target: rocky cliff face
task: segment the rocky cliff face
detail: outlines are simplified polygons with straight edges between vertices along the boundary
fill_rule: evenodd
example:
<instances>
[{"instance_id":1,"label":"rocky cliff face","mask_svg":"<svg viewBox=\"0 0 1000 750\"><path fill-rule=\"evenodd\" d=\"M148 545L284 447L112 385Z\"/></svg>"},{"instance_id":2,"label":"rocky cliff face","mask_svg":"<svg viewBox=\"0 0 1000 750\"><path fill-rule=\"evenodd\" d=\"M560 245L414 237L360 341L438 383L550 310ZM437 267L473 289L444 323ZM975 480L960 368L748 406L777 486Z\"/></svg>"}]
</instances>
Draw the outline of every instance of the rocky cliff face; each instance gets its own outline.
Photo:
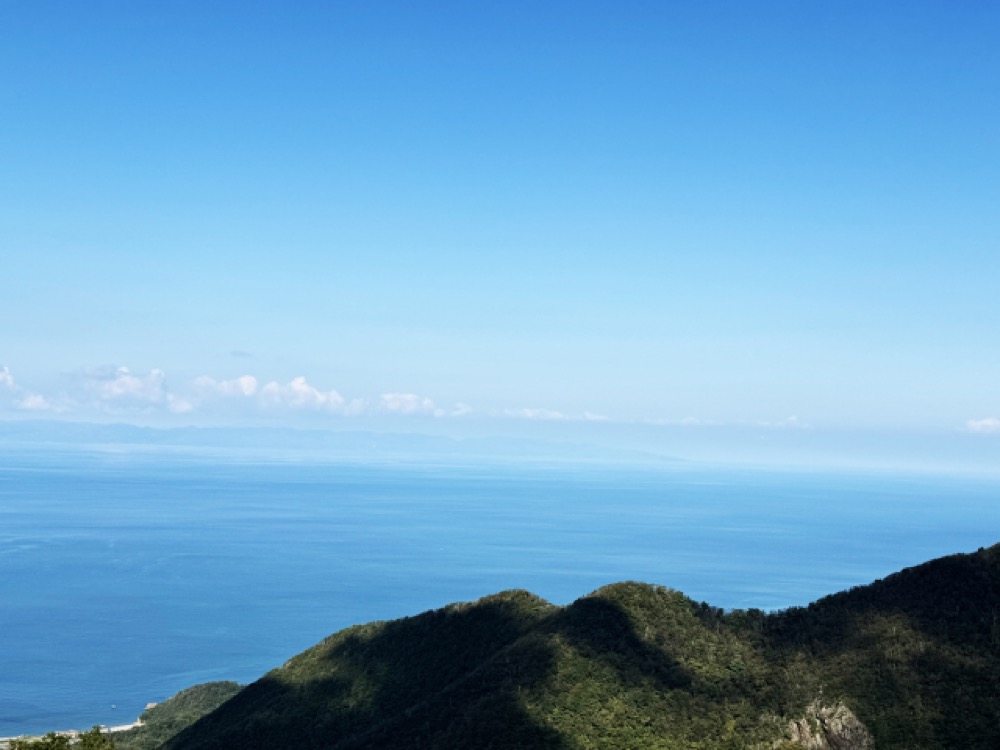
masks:
<instances>
[{"instance_id":1,"label":"rocky cliff face","mask_svg":"<svg viewBox=\"0 0 1000 750\"><path fill-rule=\"evenodd\" d=\"M824 705L818 700L810 704L802 718L789 722L787 730L788 740L793 747L800 747L809 750L873 750L872 738L867 729L848 707L840 702L830 705Z\"/></svg>"}]
</instances>

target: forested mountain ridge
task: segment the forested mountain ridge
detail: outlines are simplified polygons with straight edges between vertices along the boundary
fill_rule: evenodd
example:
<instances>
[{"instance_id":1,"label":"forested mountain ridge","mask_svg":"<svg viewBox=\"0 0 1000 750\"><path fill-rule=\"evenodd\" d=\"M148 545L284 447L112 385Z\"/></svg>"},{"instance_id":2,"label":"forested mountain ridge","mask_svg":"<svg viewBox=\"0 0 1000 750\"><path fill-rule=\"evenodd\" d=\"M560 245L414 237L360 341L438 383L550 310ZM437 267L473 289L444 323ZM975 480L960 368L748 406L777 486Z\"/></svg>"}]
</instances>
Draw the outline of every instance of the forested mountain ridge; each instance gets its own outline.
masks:
<instances>
[{"instance_id":1,"label":"forested mountain ridge","mask_svg":"<svg viewBox=\"0 0 1000 750\"><path fill-rule=\"evenodd\" d=\"M630 582L607 586L565 607L556 607L525 591L511 591L399 620L356 626L333 635L252 684L164 744L168 750L212 748L764 748L785 747L909 749L1000 747L1000 545L938 559L802 607L771 614L753 610L726 612L662 587Z\"/></svg>"}]
</instances>

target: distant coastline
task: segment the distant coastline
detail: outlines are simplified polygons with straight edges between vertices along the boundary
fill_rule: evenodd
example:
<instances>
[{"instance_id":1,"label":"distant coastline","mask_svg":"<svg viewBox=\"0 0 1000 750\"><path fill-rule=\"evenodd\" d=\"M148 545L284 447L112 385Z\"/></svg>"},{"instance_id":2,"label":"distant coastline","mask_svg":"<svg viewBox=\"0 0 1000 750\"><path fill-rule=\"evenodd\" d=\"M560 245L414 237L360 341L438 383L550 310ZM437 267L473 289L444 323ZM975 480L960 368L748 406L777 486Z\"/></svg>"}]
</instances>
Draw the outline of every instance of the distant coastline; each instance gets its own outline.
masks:
<instances>
[{"instance_id":1,"label":"distant coastline","mask_svg":"<svg viewBox=\"0 0 1000 750\"><path fill-rule=\"evenodd\" d=\"M96 724L104 733L111 734L123 732L142 726L143 722L140 717L131 723L111 726ZM6 737L0 737L0 750L8 750L10 742L16 740L31 740L40 739L49 732L39 734L24 734ZM53 735L67 737L72 740L78 739L81 734L89 730L74 729L69 730L64 730L52 731ZM151 703L147 708L157 705Z\"/></svg>"}]
</instances>

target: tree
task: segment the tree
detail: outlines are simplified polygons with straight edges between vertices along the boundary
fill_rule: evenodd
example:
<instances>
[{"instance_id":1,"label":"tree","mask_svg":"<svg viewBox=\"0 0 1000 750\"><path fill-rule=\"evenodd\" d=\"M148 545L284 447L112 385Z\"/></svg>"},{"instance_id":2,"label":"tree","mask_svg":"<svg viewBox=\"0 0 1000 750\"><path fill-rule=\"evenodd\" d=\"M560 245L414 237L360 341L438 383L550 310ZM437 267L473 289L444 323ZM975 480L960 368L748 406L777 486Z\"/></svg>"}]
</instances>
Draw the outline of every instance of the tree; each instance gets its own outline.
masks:
<instances>
[{"instance_id":1,"label":"tree","mask_svg":"<svg viewBox=\"0 0 1000 750\"><path fill-rule=\"evenodd\" d=\"M95 726L90 730L79 735L78 743L74 746L74 750L114 750L115 744L109 732L103 731L100 726Z\"/></svg>"},{"instance_id":2,"label":"tree","mask_svg":"<svg viewBox=\"0 0 1000 750\"><path fill-rule=\"evenodd\" d=\"M70 742L69 737L62 735L58 735L51 731L38 740L20 739L11 740L9 744L9 750L69 750L70 746Z\"/></svg>"},{"instance_id":3,"label":"tree","mask_svg":"<svg viewBox=\"0 0 1000 750\"><path fill-rule=\"evenodd\" d=\"M115 745L112 737L99 726L95 726L90 730L80 734L76 742L72 743L69 737L51 732L38 739L15 739L10 741L8 746L9 750L114 750Z\"/></svg>"}]
</instances>

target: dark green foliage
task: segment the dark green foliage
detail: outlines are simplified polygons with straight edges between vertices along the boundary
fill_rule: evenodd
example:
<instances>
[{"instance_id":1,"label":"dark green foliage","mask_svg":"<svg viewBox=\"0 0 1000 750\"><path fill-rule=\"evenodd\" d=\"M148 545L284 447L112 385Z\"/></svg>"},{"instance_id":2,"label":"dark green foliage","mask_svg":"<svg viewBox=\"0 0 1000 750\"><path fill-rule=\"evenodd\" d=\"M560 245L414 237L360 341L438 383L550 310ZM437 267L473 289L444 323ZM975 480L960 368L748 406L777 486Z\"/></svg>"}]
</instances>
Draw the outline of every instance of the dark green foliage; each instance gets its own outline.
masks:
<instances>
[{"instance_id":1,"label":"dark green foliage","mask_svg":"<svg viewBox=\"0 0 1000 750\"><path fill-rule=\"evenodd\" d=\"M8 746L10 750L69 750L70 746L70 741L69 737L51 732L40 738L34 739L15 739L10 741Z\"/></svg>"},{"instance_id":2,"label":"dark green foliage","mask_svg":"<svg viewBox=\"0 0 1000 750\"><path fill-rule=\"evenodd\" d=\"M140 718L141 726L115 735L117 750L153 750L206 714L214 710L239 692L241 686L234 682L225 681L201 684L182 691L168 700L146 710Z\"/></svg>"},{"instance_id":3,"label":"dark green foliage","mask_svg":"<svg viewBox=\"0 0 1000 750\"><path fill-rule=\"evenodd\" d=\"M353 627L328 638L242 691L238 696L167 746L240 747L327 747L333 739L377 735L385 726L405 717L406 736L421 744L432 730L423 721L435 721L434 731L440 731L441 711L448 717L447 704L455 692L454 705L461 716L470 696L462 689L455 690L451 685L468 681L469 676L540 623L555 608L527 592L513 591L491 596L472 605L456 605L403 620ZM504 704L490 708L499 730L510 723ZM495 698L492 684L480 688L486 698ZM443 704L439 710L429 711L435 699Z\"/></svg>"},{"instance_id":4,"label":"dark green foliage","mask_svg":"<svg viewBox=\"0 0 1000 750\"><path fill-rule=\"evenodd\" d=\"M22 738L10 740L7 745L8 750L71 750L114 750L116 746L114 740L106 730L99 726L95 726L90 730L81 733L73 739L66 733L58 734L51 732L39 738Z\"/></svg>"},{"instance_id":5,"label":"dark green foliage","mask_svg":"<svg viewBox=\"0 0 1000 750\"><path fill-rule=\"evenodd\" d=\"M775 661L793 654L810 673L807 679L802 669L791 669L790 699L801 698L819 685L829 692L846 696L859 717L874 734L879 748L1000 748L1000 646L996 624L1000 606L1000 545L969 555L955 555L908 569L866 586L824 598L806 608L794 609L768 617L764 642Z\"/></svg>"},{"instance_id":6,"label":"dark green foliage","mask_svg":"<svg viewBox=\"0 0 1000 750\"><path fill-rule=\"evenodd\" d=\"M95 726L90 730L79 735L78 740L74 745L75 750L115 750L116 744L111 734L103 730L100 726Z\"/></svg>"},{"instance_id":7,"label":"dark green foliage","mask_svg":"<svg viewBox=\"0 0 1000 750\"><path fill-rule=\"evenodd\" d=\"M634 583L610 585L562 609L524 592L515 591L393 622L357 626L336 634L259 680L166 743L168 750L247 748L401 749L410 748L788 748L790 719L808 723L807 707L845 705L867 726L878 749L1000 748L1000 546L976 553L943 558L801 608L768 615L758 610L725 612L666 588Z\"/></svg>"}]
</instances>

